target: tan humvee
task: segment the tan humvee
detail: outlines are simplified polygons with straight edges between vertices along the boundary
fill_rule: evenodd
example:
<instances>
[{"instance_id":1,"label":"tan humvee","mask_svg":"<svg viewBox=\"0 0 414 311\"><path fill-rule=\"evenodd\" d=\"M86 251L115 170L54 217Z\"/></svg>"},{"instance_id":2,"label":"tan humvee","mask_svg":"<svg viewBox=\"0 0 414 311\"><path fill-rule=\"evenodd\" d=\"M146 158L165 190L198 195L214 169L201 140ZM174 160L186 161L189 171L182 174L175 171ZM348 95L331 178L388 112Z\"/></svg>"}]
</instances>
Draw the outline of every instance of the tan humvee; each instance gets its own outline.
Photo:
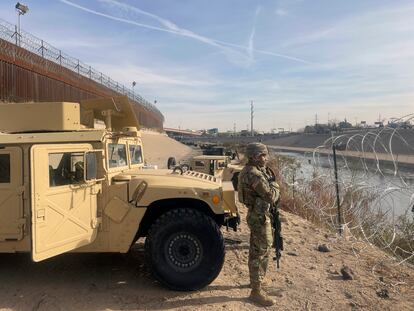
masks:
<instances>
[{"instance_id":1,"label":"tan humvee","mask_svg":"<svg viewBox=\"0 0 414 311\"><path fill-rule=\"evenodd\" d=\"M229 156L211 155L199 155L191 158L188 165L190 170L192 170L206 174L208 174L222 180L223 184L224 183L231 181L235 190L237 190L237 186L238 176L241 171L243 167L239 160L230 160Z\"/></svg>"},{"instance_id":2,"label":"tan humvee","mask_svg":"<svg viewBox=\"0 0 414 311\"><path fill-rule=\"evenodd\" d=\"M34 261L41 261L66 252L115 252L126 253L139 237L146 237L145 247L146 257L155 277L167 287L182 290L191 290L203 287L210 283L220 272L224 259L224 245L220 227L227 224L236 228L238 216L233 189L223 186L219 179L202 173L188 171L180 175L168 170L142 169L144 163L143 148L137 120L126 96L110 99L85 101L80 104L63 102L57 103L0 104L0 162L0 252L30 252ZM96 128L97 120L101 122L100 128Z\"/></svg>"}]
</instances>

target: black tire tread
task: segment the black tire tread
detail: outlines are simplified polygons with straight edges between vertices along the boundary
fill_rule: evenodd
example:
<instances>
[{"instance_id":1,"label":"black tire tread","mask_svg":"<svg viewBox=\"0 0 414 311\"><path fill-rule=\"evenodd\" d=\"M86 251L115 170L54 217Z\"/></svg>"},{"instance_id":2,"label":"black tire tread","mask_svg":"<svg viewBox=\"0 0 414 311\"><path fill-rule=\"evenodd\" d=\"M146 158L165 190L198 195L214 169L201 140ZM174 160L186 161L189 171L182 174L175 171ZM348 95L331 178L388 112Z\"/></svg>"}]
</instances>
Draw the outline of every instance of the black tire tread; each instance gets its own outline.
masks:
<instances>
[{"instance_id":1,"label":"black tire tread","mask_svg":"<svg viewBox=\"0 0 414 311\"><path fill-rule=\"evenodd\" d=\"M204 287L211 283L216 278L220 272L224 263L225 251L224 239L219 227L212 218L193 208L175 208L161 215L150 228L145 243L145 259L148 266L152 271L157 280L164 285L172 289L180 291L187 291L196 290ZM156 273L156 269L154 269L151 255L152 241L156 232L168 224L175 221L181 221L186 218L191 220L191 222L195 224L200 223L207 224L213 228L215 233L219 239L220 248L217 249L220 263L217 268L214 274L202 284L196 288L191 288L183 286L178 287L164 281L162 277Z\"/></svg>"}]
</instances>

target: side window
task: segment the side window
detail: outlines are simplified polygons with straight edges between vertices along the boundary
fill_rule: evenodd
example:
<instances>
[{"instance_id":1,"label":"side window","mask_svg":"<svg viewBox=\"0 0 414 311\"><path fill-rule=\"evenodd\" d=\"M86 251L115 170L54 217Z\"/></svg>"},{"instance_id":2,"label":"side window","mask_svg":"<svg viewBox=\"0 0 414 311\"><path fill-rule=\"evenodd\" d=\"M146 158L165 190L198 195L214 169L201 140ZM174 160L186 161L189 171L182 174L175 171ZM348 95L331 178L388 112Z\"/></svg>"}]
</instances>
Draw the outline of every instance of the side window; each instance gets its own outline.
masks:
<instances>
[{"instance_id":1,"label":"side window","mask_svg":"<svg viewBox=\"0 0 414 311\"><path fill-rule=\"evenodd\" d=\"M84 153L80 152L68 152L66 153L53 153L49 154L49 186L52 187L80 183L84 181Z\"/></svg>"},{"instance_id":2,"label":"side window","mask_svg":"<svg viewBox=\"0 0 414 311\"><path fill-rule=\"evenodd\" d=\"M126 166L127 164L126 145L124 144L108 144L108 148L109 168L112 168Z\"/></svg>"},{"instance_id":3,"label":"side window","mask_svg":"<svg viewBox=\"0 0 414 311\"><path fill-rule=\"evenodd\" d=\"M10 155L8 154L0 154L0 183L10 183Z\"/></svg>"},{"instance_id":4,"label":"side window","mask_svg":"<svg viewBox=\"0 0 414 311\"><path fill-rule=\"evenodd\" d=\"M130 145L129 147L131 162L132 165L137 164L139 164L143 162L142 155L142 150L140 145Z\"/></svg>"},{"instance_id":5,"label":"side window","mask_svg":"<svg viewBox=\"0 0 414 311\"><path fill-rule=\"evenodd\" d=\"M205 165L203 161L195 161L195 166L198 167L204 167Z\"/></svg>"}]
</instances>

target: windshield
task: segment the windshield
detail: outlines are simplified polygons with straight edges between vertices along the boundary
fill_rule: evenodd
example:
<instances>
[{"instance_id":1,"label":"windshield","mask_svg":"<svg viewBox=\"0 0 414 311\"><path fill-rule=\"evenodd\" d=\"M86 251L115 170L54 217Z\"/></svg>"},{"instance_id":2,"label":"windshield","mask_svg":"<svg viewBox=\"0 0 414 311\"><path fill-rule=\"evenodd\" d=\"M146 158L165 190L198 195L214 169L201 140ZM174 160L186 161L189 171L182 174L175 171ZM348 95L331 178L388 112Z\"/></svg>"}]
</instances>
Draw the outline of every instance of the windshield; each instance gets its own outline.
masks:
<instances>
[{"instance_id":1,"label":"windshield","mask_svg":"<svg viewBox=\"0 0 414 311\"><path fill-rule=\"evenodd\" d=\"M142 155L141 145L129 145L130 156L132 165L137 164L139 164L143 162Z\"/></svg>"},{"instance_id":2,"label":"windshield","mask_svg":"<svg viewBox=\"0 0 414 311\"><path fill-rule=\"evenodd\" d=\"M119 167L126 166L127 164L126 145L124 144L109 144L108 147L108 158L109 168Z\"/></svg>"}]
</instances>

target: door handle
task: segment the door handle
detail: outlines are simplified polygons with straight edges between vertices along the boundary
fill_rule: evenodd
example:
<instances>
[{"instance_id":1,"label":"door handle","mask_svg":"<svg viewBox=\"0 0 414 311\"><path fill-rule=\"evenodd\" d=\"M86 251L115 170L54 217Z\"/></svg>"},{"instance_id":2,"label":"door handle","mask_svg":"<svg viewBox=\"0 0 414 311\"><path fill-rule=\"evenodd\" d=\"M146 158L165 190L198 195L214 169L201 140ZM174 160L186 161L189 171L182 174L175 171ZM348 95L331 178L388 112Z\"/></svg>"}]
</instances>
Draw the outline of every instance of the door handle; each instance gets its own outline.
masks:
<instances>
[{"instance_id":1,"label":"door handle","mask_svg":"<svg viewBox=\"0 0 414 311\"><path fill-rule=\"evenodd\" d=\"M37 220L41 221L45 221L45 209L39 209L36 214Z\"/></svg>"}]
</instances>

